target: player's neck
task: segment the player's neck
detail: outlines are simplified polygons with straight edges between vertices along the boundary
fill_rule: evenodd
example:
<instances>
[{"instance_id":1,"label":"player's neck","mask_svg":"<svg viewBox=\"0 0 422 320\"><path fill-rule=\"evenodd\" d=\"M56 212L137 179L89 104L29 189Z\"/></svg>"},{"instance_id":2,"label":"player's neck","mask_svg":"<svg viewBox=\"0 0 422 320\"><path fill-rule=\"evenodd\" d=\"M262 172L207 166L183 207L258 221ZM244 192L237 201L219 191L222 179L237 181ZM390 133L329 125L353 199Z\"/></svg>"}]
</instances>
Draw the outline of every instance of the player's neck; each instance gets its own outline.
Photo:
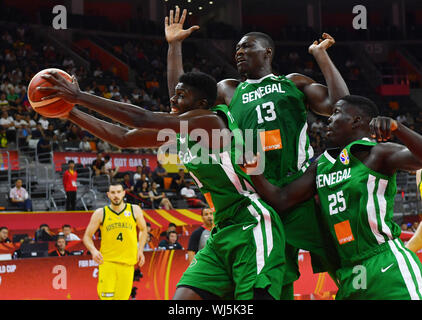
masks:
<instances>
[{"instance_id":1,"label":"player's neck","mask_svg":"<svg viewBox=\"0 0 422 320\"><path fill-rule=\"evenodd\" d=\"M253 80L257 80L267 76L273 73L272 68L268 66L263 66L257 70L250 73L246 75L247 77L247 79Z\"/></svg>"},{"instance_id":2,"label":"player's neck","mask_svg":"<svg viewBox=\"0 0 422 320\"><path fill-rule=\"evenodd\" d=\"M114 211L116 212L120 212L125 208L126 204L123 200L120 204L120 205L117 206L113 204L110 204L110 208Z\"/></svg>"}]
</instances>

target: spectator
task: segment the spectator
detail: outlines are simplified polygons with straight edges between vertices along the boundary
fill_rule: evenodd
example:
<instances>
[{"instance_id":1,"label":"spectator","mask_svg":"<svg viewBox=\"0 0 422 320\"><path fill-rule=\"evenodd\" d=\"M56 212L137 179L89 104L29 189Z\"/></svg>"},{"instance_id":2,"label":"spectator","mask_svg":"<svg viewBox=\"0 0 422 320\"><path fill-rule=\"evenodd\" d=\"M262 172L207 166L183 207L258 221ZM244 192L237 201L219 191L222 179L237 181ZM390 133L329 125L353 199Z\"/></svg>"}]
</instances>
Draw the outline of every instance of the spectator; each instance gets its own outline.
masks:
<instances>
[{"instance_id":1,"label":"spectator","mask_svg":"<svg viewBox=\"0 0 422 320\"><path fill-rule=\"evenodd\" d=\"M0 120L0 125L4 128L6 129L6 136L8 141L15 141L16 139L16 129L14 125L14 121L13 117L9 116L8 113L9 112L3 111Z\"/></svg>"},{"instance_id":2,"label":"spectator","mask_svg":"<svg viewBox=\"0 0 422 320\"><path fill-rule=\"evenodd\" d=\"M180 195L185 199L189 206L190 207L205 207L208 205L201 200L202 199L197 198L195 191L191 188L190 187L190 183L186 181L184 184L184 186L180 191Z\"/></svg>"},{"instance_id":3,"label":"spectator","mask_svg":"<svg viewBox=\"0 0 422 320\"><path fill-rule=\"evenodd\" d=\"M112 149L109 143L105 141L101 140L98 140L97 145L97 149L102 151L105 152L111 152L112 150Z\"/></svg>"},{"instance_id":4,"label":"spectator","mask_svg":"<svg viewBox=\"0 0 422 320\"><path fill-rule=\"evenodd\" d=\"M22 181L23 180L19 179L15 181L15 187L10 190L10 195L9 193L10 200L13 204L26 211L32 211L32 202L26 189L22 187Z\"/></svg>"},{"instance_id":5,"label":"spectator","mask_svg":"<svg viewBox=\"0 0 422 320\"><path fill-rule=\"evenodd\" d=\"M66 241L77 241L81 240L77 235L71 232L71 226L68 224L66 224L62 226L62 231Z\"/></svg>"},{"instance_id":6,"label":"spectator","mask_svg":"<svg viewBox=\"0 0 422 320\"><path fill-rule=\"evenodd\" d=\"M48 254L50 256L60 256L58 257L64 256L68 256L71 254L66 249L67 242L66 241L64 235L59 235L57 238L55 246L56 246L56 250L53 251Z\"/></svg>"},{"instance_id":7,"label":"spectator","mask_svg":"<svg viewBox=\"0 0 422 320\"><path fill-rule=\"evenodd\" d=\"M6 131L6 129L0 126L0 148L7 148L8 144L7 136Z\"/></svg>"},{"instance_id":8,"label":"spectator","mask_svg":"<svg viewBox=\"0 0 422 320\"><path fill-rule=\"evenodd\" d=\"M178 236L176 232L177 231L171 231L167 233L167 238L161 241L158 246L159 248L163 248L169 250L179 249L183 250L184 249L178 241Z\"/></svg>"},{"instance_id":9,"label":"spectator","mask_svg":"<svg viewBox=\"0 0 422 320\"><path fill-rule=\"evenodd\" d=\"M152 172L152 177L153 181L156 181L159 186L159 187L164 188L164 176L165 178L168 174L166 170L158 160L157 162L157 166L153 173Z\"/></svg>"},{"instance_id":10,"label":"spectator","mask_svg":"<svg viewBox=\"0 0 422 320\"><path fill-rule=\"evenodd\" d=\"M135 195L134 190L134 186L132 181L131 180L130 175L129 173L125 173L123 178L122 185L124 190L126 194L126 202L134 204L138 204L139 200L138 199Z\"/></svg>"},{"instance_id":11,"label":"spectator","mask_svg":"<svg viewBox=\"0 0 422 320\"><path fill-rule=\"evenodd\" d=\"M11 242L9 238L8 239L9 232L8 228L4 226L0 227L0 243L9 243Z\"/></svg>"},{"instance_id":12,"label":"spectator","mask_svg":"<svg viewBox=\"0 0 422 320\"><path fill-rule=\"evenodd\" d=\"M119 168L117 165L115 169L113 169L111 157L108 155L107 154L104 158L104 162L105 162L104 166L104 170L105 174L108 174L110 178L110 181L112 181L112 180L119 170Z\"/></svg>"},{"instance_id":13,"label":"spectator","mask_svg":"<svg viewBox=\"0 0 422 320\"><path fill-rule=\"evenodd\" d=\"M153 205L153 209L159 208L163 208L166 210L173 210L173 207L170 201L166 196L164 192L160 194L157 189L157 184L154 180L151 185L151 189L149 192L149 196Z\"/></svg>"},{"instance_id":14,"label":"spectator","mask_svg":"<svg viewBox=\"0 0 422 320\"><path fill-rule=\"evenodd\" d=\"M37 149L38 161L41 163L49 163L51 160L51 150L52 152L51 138L48 134L44 134L39 140L37 144Z\"/></svg>"},{"instance_id":15,"label":"spectator","mask_svg":"<svg viewBox=\"0 0 422 320\"><path fill-rule=\"evenodd\" d=\"M142 183L141 188L139 191L138 187L135 186L136 193L141 200L143 207L152 208L153 204L152 205L152 200L150 196L150 193L149 186L148 182L139 180L137 184L138 186L141 181Z\"/></svg>"},{"instance_id":16,"label":"spectator","mask_svg":"<svg viewBox=\"0 0 422 320\"><path fill-rule=\"evenodd\" d=\"M184 187L185 179L185 173L183 168L180 168L178 172L178 176L174 177L172 180L171 184L170 189L174 189L177 193L178 192Z\"/></svg>"},{"instance_id":17,"label":"spectator","mask_svg":"<svg viewBox=\"0 0 422 320\"><path fill-rule=\"evenodd\" d=\"M54 239L54 235L51 231L48 225L49 224L41 224L39 228L35 233L35 241L53 241Z\"/></svg>"},{"instance_id":18,"label":"spectator","mask_svg":"<svg viewBox=\"0 0 422 320\"><path fill-rule=\"evenodd\" d=\"M64 189L66 193L66 211L74 211L76 207L77 187L77 172L74 170L75 164L73 160L69 160L68 163L68 169L64 172L63 177L63 183Z\"/></svg>"},{"instance_id":19,"label":"spectator","mask_svg":"<svg viewBox=\"0 0 422 320\"><path fill-rule=\"evenodd\" d=\"M142 166L137 166L136 169L136 171L133 177L134 183L135 184L141 179L142 171Z\"/></svg>"},{"instance_id":20,"label":"spectator","mask_svg":"<svg viewBox=\"0 0 422 320\"><path fill-rule=\"evenodd\" d=\"M147 235L147 240L144 247L144 252L147 251L152 251L156 249L154 244L152 240L152 236L149 232Z\"/></svg>"},{"instance_id":21,"label":"spectator","mask_svg":"<svg viewBox=\"0 0 422 320\"><path fill-rule=\"evenodd\" d=\"M43 117L41 116L38 121L41 125L43 129L44 130L48 130L49 121Z\"/></svg>"},{"instance_id":22,"label":"spectator","mask_svg":"<svg viewBox=\"0 0 422 320\"><path fill-rule=\"evenodd\" d=\"M79 149L83 152L90 152L92 151L90 142L88 141L88 137L85 135L79 145Z\"/></svg>"},{"instance_id":23,"label":"spectator","mask_svg":"<svg viewBox=\"0 0 422 320\"><path fill-rule=\"evenodd\" d=\"M189 240L188 246L187 250L189 263L192 261L196 253L204 247L211 233L211 229L213 228L214 224L214 218L212 209L208 208L203 208L201 213L202 215L203 224L193 232Z\"/></svg>"},{"instance_id":24,"label":"spectator","mask_svg":"<svg viewBox=\"0 0 422 320\"><path fill-rule=\"evenodd\" d=\"M160 237L165 236L167 237L168 233L172 231L176 231L176 226L177 228L176 224L172 223L169 223L167 230L161 233L160 236Z\"/></svg>"},{"instance_id":25,"label":"spectator","mask_svg":"<svg viewBox=\"0 0 422 320\"><path fill-rule=\"evenodd\" d=\"M105 164L103 160L102 159L102 153L100 152L98 152L96 158L92 163L92 169L96 176L98 176L104 173L104 164Z\"/></svg>"},{"instance_id":26,"label":"spectator","mask_svg":"<svg viewBox=\"0 0 422 320\"><path fill-rule=\"evenodd\" d=\"M152 174L150 167L147 165L147 161L144 157L141 161L142 167L142 174L145 174L150 182L152 179L151 173Z\"/></svg>"}]
</instances>

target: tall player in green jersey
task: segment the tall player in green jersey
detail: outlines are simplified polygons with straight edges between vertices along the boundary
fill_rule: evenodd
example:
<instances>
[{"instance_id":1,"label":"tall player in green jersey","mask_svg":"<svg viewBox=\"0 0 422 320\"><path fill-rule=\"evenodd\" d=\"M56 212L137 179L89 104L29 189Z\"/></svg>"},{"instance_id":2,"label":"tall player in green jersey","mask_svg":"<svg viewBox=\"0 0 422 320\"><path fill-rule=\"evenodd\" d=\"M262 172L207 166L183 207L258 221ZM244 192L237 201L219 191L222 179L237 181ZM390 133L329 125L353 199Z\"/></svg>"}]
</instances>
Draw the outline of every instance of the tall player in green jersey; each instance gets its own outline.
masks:
<instances>
[{"instance_id":1,"label":"tall player in green jersey","mask_svg":"<svg viewBox=\"0 0 422 320\"><path fill-rule=\"evenodd\" d=\"M336 104L333 115L329 118L327 137L332 148L325 151L309 168L302 177L282 188L272 185L262 175L251 176L258 193L281 214L293 206L318 194L323 219L335 244L342 266L335 272L340 285L336 299L422 299L422 266L417 256L410 250L405 247L399 237L401 228L393 221L394 199L396 192L396 170L415 170L422 167L422 136L390 118L379 117L376 105L368 99L358 96L345 96ZM394 134L404 145L386 142ZM376 138L380 143L375 142L371 137Z\"/></svg>"},{"instance_id":2,"label":"tall player in green jersey","mask_svg":"<svg viewBox=\"0 0 422 320\"><path fill-rule=\"evenodd\" d=\"M215 80L204 73L190 73L182 75L171 100L172 114L152 112L136 106L102 98L80 91L75 78L71 84L54 71L44 77L54 86L38 89L44 91L51 90L53 94L49 97L58 96L64 99L87 107L124 124L138 129L130 130L98 119L83 112L75 107L66 118L99 137L122 148L160 147L169 139L176 144L179 158L189 171L198 186L215 212L215 226L205 247L197 254L179 282L174 299L198 299L202 298L223 299L280 299L285 269L284 233L280 218L274 210L262 201L254 191L250 178L240 168L237 158L243 159L237 148L243 148L243 141L239 135L235 134L237 126L229 112L227 106L221 105L211 108L216 98L217 88ZM189 138L199 133L199 143ZM222 134L215 136L215 130ZM186 133L182 128L186 124ZM230 132L234 133L233 140Z\"/></svg>"},{"instance_id":3,"label":"tall player in green jersey","mask_svg":"<svg viewBox=\"0 0 422 320\"><path fill-rule=\"evenodd\" d=\"M280 187L300 177L309 165L309 160L314 155L307 133L307 113L309 108L317 114L329 116L336 101L349 93L346 84L330 59L326 51L335 41L327 34L323 34L323 39L316 41L309 47L309 51L315 58L325 78L327 86L319 84L307 76L296 73L283 76L274 76L271 66L275 48L273 40L263 33L254 32L244 35L237 44L235 58L239 74L246 80L242 82L234 79L221 80L218 84L218 95L216 104L223 103L229 106L230 111L241 130L251 129L256 142L265 152L265 177ZM324 233L317 224L315 201L311 200L292 209L290 213L283 217L287 242L286 249L288 270L285 279L286 288L283 297L287 299L293 299L293 282L299 275L297 260L298 248L309 250L313 256L318 255L326 263L331 254L326 253L332 247L323 237ZM197 25L183 31L183 26L186 16L186 9L181 13L177 7L175 12L171 9L169 18L165 19L166 38L169 44L167 64L169 94L172 95L179 76L183 72L181 42L199 27ZM316 271L327 270L327 266L315 270Z\"/></svg>"}]
</instances>

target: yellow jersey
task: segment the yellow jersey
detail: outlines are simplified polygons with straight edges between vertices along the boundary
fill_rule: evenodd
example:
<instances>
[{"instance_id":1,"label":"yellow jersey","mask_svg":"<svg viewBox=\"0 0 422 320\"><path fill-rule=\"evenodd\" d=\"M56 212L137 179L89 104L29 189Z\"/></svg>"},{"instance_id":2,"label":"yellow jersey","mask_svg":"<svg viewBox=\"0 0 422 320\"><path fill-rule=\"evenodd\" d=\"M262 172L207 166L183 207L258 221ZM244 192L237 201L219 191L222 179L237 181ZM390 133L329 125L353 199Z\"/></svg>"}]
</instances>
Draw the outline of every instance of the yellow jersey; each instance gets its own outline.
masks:
<instances>
[{"instance_id":1,"label":"yellow jersey","mask_svg":"<svg viewBox=\"0 0 422 320\"><path fill-rule=\"evenodd\" d=\"M133 209L131 204L127 204L121 212L115 212L108 206L104 207L103 221L100 227L101 235L101 246L100 250L104 261L122 263L130 265L135 265L137 262L138 244L137 231L137 225L135 217L133 213Z\"/></svg>"}]
</instances>

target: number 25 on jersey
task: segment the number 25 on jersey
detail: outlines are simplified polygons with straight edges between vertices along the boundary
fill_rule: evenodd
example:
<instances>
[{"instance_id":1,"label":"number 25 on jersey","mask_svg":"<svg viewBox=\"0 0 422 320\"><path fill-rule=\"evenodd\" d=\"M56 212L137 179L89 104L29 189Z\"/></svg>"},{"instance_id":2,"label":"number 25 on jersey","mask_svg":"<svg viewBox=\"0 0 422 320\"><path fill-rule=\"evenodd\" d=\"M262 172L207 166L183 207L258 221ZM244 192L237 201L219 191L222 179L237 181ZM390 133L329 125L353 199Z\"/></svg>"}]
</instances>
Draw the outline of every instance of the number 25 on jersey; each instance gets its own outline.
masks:
<instances>
[{"instance_id":1,"label":"number 25 on jersey","mask_svg":"<svg viewBox=\"0 0 422 320\"><path fill-rule=\"evenodd\" d=\"M346 209L346 203L344 198L343 191L336 192L338 193L328 195L329 207L330 216L331 215L337 214L339 212L344 212Z\"/></svg>"}]
</instances>

